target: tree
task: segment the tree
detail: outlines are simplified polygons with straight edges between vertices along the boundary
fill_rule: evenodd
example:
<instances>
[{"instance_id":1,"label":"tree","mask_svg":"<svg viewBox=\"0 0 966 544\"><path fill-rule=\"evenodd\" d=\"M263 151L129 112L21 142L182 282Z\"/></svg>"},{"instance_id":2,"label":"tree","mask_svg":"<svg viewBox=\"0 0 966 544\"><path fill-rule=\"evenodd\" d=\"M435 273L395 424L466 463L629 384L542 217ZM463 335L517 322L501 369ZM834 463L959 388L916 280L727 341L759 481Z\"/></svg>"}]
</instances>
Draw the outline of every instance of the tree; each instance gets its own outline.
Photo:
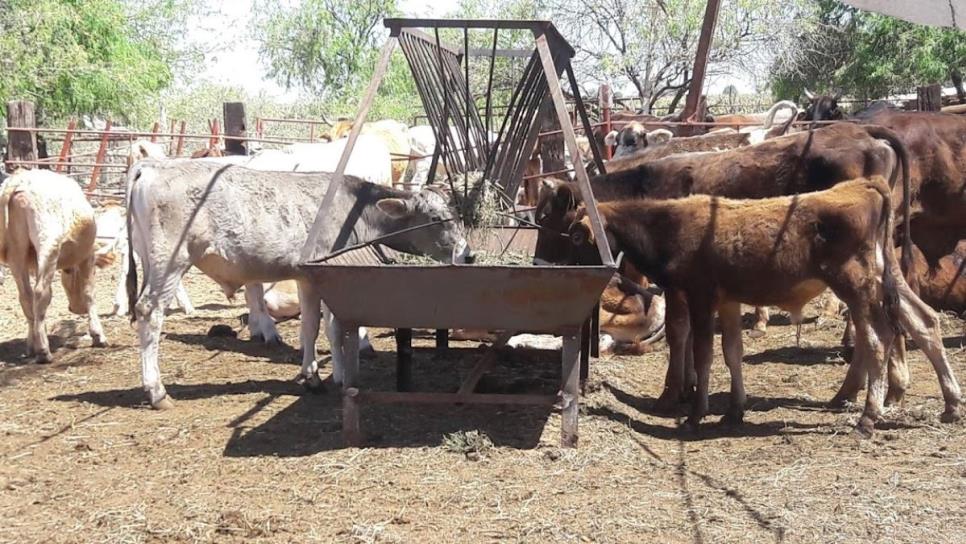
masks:
<instances>
[{"instance_id":1,"label":"tree","mask_svg":"<svg viewBox=\"0 0 966 544\"><path fill-rule=\"evenodd\" d=\"M142 0L138 2L115 0L0 0L0 61L3 65L3 76L0 80L0 101L27 99L35 102L41 117L59 117L75 114L104 114L122 118L131 112L143 111L145 104L174 80L174 67L188 55L172 22L176 17L189 12L184 0Z\"/></svg>"},{"instance_id":2,"label":"tree","mask_svg":"<svg viewBox=\"0 0 966 544\"><path fill-rule=\"evenodd\" d=\"M359 79L365 77L361 69L369 64L386 33L380 24L383 18L396 12L395 0L372 0L364 3L351 0L304 0L293 7L278 0L265 0L259 4L258 11L263 13L255 23L255 32L260 44L260 55L268 63L270 76L287 88L300 87L322 96L338 94L339 89L357 86Z\"/></svg>"},{"instance_id":3,"label":"tree","mask_svg":"<svg viewBox=\"0 0 966 544\"><path fill-rule=\"evenodd\" d=\"M673 112L689 89L692 81L692 68L706 4L705 0L589 0L577 3L567 0L548 0L548 13L579 52L575 64L583 79L616 82L619 89L626 80L639 96L644 112L651 112L659 100L669 98L668 111ZM709 57L708 76L736 70L754 71L757 67L757 60L780 44L786 28L795 23L788 15L790 7L798 3L779 0L725 0L722 4Z\"/></svg>"},{"instance_id":4,"label":"tree","mask_svg":"<svg viewBox=\"0 0 966 544\"><path fill-rule=\"evenodd\" d=\"M966 100L962 85L962 70L966 63L966 33L958 30L917 25L887 16L861 11L832 0L823 0L802 13L803 27L793 47L777 59L772 69L773 86L778 97L796 97L805 86L813 90L835 88L848 90L850 94L868 99L887 97L891 93L909 91L920 85L950 81L954 83L962 100Z\"/></svg>"}]
</instances>

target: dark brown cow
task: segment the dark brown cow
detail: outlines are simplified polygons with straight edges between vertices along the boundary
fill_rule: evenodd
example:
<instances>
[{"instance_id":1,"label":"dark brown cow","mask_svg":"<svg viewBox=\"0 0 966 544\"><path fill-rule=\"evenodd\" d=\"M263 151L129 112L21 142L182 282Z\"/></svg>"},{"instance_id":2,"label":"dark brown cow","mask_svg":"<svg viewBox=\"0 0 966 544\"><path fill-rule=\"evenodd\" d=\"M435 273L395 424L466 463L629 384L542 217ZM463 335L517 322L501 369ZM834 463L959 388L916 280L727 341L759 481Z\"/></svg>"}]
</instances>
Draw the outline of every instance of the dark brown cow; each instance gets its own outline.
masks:
<instances>
[{"instance_id":1,"label":"dark brown cow","mask_svg":"<svg viewBox=\"0 0 966 544\"><path fill-rule=\"evenodd\" d=\"M674 155L629 169L592 178L594 196L601 202L640 198L677 198L693 194L707 194L738 198L759 198L802 193L824 189L846 180L876 175L895 176L899 170L895 166L897 156L903 167L903 187L908 184L908 171L905 148L893 132L880 127L868 127L851 124L841 124L769 140L760 144L721 152ZM579 201L576 188L569 184L563 184L543 196L537 210L537 220L543 227L537 241L536 256L550 262L565 262L570 254L566 238L554 234L569 224L567 214L572 213ZM688 334L687 308L680 299L667 295L667 338L670 350L670 361L665 389L655 405L656 410L671 411L690 388L685 379ZM902 376L890 373L890 380L902 386Z\"/></svg>"},{"instance_id":2,"label":"dark brown cow","mask_svg":"<svg viewBox=\"0 0 966 544\"><path fill-rule=\"evenodd\" d=\"M931 266L917 246L913 246L913 276L920 289L919 294L923 301L938 310L954 312L958 314L966 313L966 240L961 240L952 253L942 258L935 264Z\"/></svg>"},{"instance_id":3,"label":"dark brown cow","mask_svg":"<svg viewBox=\"0 0 966 544\"><path fill-rule=\"evenodd\" d=\"M640 199L603 203L598 207L612 253L622 253L639 270L665 288L682 294L688 303L698 387L686 425L695 430L707 411L715 310L721 319L723 352L731 374L731 402L724 421L741 423L745 399L741 370L740 303L796 308L829 288L848 305L857 331L854 364L870 383L865 408L856 430L869 436L882 413L886 389L886 363L899 326L913 336L936 370L945 403L943 422L961 418L961 392L945 354L938 315L915 295L901 275L893 247L891 189L882 177L842 182L830 189L810 194L752 200L735 200L702 195L670 200ZM580 255L598 259L588 216L581 210L568 235Z\"/></svg>"}]
</instances>

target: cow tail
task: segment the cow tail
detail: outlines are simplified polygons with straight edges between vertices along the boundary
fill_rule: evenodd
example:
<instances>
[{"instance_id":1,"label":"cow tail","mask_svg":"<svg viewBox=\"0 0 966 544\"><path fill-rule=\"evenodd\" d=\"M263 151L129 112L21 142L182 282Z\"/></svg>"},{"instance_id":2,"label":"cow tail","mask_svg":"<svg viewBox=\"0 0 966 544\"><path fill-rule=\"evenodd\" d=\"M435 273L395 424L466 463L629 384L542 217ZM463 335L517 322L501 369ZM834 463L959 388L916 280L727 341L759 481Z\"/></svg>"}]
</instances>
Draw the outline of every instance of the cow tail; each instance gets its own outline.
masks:
<instances>
[{"instance_id":1,"label":"cow tail","mask_svg":"<svg viewBox=\"0 0 966 544\"><path fill-rule=\"evenodd\" d=\"M881 233L876 232L875 236L881 236L881 247L883 262L883 269L882 286L883 294L882 305L887 316L894 329L899 333L899 309L900 303L899 288L894 268L895 264L895 249L893 241L894 217L891 201L892 193L891 188L886 188L877 183L876 185L883 199L879 223L882 229Z\"/></svg>"},{"instance_id":2,"label":"cow tail","mask_svg":"<svg viewBox=\"0 0 966 544\"><path fill-rule=\"evenodd\" d=\"M138 279L133 247L133 209L133 187L140 174L142 162L138 162L133 165L129 172L126 189L126 213L127 245L128 271L126 279L126 287L130 320L131 324L136 321L136 306L138 294L137 287Z\"/></svg>"},{"instance_id":3,"label":"cow tail","mask_svg":"<svg viewBox=\"0 0 966 544\"><path fill-rule=\"evenodd\" d=\"M900 266L905 275L912 274L912 257L911 224L911 187L909 154L905 145L895 132L887 128L873 125L865 125L865 129L870 136L887 141L895 153L900 167L893 170L889 183L890 189L894 189L900 168L902 173L902 182L903 200L902 204L903 226L903 239Z\"/></svg>"}]
</instances>

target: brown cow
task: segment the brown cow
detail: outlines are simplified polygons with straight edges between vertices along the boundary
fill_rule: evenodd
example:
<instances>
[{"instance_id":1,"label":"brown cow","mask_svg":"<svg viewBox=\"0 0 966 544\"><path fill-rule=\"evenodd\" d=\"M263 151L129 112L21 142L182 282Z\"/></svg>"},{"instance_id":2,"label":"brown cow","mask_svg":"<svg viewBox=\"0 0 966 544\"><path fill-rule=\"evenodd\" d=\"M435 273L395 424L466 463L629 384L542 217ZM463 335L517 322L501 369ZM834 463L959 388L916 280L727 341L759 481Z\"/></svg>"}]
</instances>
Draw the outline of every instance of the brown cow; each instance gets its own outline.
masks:
<instances>
[{"instance_id":1,"label":"brown cow","mask_svg":"<svg viewBox=\"0 0 966 544\"><path fill-rule=\"evenodd\" d=\"M693 194L708 194L737 198L760 198L801 193L824 189L845 180L878 175L897 175L896 157L903 167L903 187L908 185L908 163L904 146L894 133L881 127L869 127L850 124L838 124L810 132L805 132L768 140L760 144L721 152L675 155L592 179L593 191L599 202L646 197L659 198L677 198ZM579 200L576 188L567 183L547 192L537 210L537 218L542 227L537 243L536 256L550 262L564 262L570 255L566 239L553 233L568 224L567 214L574 210ZM670 350L670 364L665 389L655 405L656 410L671 411L690 388L685 379L688 334L687 308L680 300L667 296L667 338ZM893 375L890 365L890 381L903 388L904 384L901 374Z\"/></svg>"},{"instance_id":2,"label":"brown cow","mask_svg":"<svg viewBox=\"0 0 966 544\"><path fill-rule=\"evenodd\" d=\"M708 410L709 371L712 360L714 311L720 316L724 357L731 373L731 403L723 421L736 424L742 422L745 399L741 369L740 304L771 305L791 309L802 305L828 288L848 304L857 333L853 366L860 368L869 385L865 408L856 428L861 434L870 435L882 412L886 389L885 368L899 325L914 338L935 368L945 401L944 422L961 418L961 392L945 353L938 315L915 295L903 279L893 247L891 190L882 177L842 182L830 189L809 194L753 200L736 200L702 195L670 200L642 199L603 203L598 207L612 253L624 252L633 265L668 290L682 294L688 303L698 387L686 425L695 430ZM582 210L568 233L580 256L597 256L588 216Z\"/></svg>"},{"instance_id":3,"label":"brown cow","mask_svg":"<svg viewBox=\"0 0 966 544\"><path fill-rule=\"evenodd\" d=\"M961 240L952 253L940 259L936 264L931 266L917 246L913 246L913 276L920 289L919 295L921 299L937 310L950 311L959 314L966 312L966 270L966 240Z\"/></svg>"}]
</instances>

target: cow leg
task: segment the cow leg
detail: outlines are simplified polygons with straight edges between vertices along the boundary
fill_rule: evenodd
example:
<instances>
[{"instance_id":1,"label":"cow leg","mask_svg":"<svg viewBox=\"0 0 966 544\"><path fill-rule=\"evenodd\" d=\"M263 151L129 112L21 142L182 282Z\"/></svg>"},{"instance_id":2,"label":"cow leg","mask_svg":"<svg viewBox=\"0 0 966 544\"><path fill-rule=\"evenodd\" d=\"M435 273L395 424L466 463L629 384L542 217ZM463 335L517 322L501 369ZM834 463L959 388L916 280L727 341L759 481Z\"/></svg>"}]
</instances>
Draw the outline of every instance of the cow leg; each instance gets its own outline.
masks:
<instances>
[{"instance_id":1,"label":"cow leg","mask_svg":"<svg viewBox=\"0 0 966 544\"><path fill-rule=\"evenodd\" d=\"M856 427L857 431L864 436L871 436L875 424L882 414L887 386L886 371L888 352L887 347L891 348L895 334L881 306L868 300L862 303L866 307L852 312L855 328L855 336L856 346L853 364L861 365L866 371L868 376L868 388L865 407Z\"/></svg>"},{"instance_id":2,"label":"cow leg","mask_svg":"<svg viewBox=\"0 0 966 544\"><path fill-rule=\"evenodd\" d=\"M117 282L113 306L111 314L120 316L127 315L129 311L129 302L127 297L126 282L130 264L128 257L128 250L126 242L119 251L120 259L120 270Z\"/></svg>"},{"instance_id":3,"label":"cow leg","mask_svg":"<svg viewBox=\"0 0 966 544\"><path fill-rule=\"evenodd\" d=\"M901 333L896 337L891 356L888 362L888 389L885 401L885 406L899 405L900 407L903 403L905 393L908 389L911 380L906 357L906 345L905 338Z\"/></svg>"},{"instance_id":4,"label":"cow leg","mask_svg":"<svg viewBox=\"0 0 966 544\"><path fill-rule=\"evenodd\" d=\"M17 286L18 293L21 306L28 324L27 349L27 356L32 357L35 353L34 309L33 296L33 292L30 275L26 268L18 268L11 267L11 271Z\"/></svg>"},{"instance_id":5,"label":"cow leg","mask_svg":"<svg viewBox=\"0 0 966 544\"><path fill-rule=\"evenodd\" d=\"M317 350L316 345L323 311L328 311L323 306L321 296L317 288L311 282L303 281L298 281L298 289L300 309L300 340L302 351L302 358L301 375L307 388L311 390L319 390L321 386L321 381L318 375ZM335 349L330 347L332 352L333 368L335 364L336 356ZM332 344L332 340L327 327L326 332Z\"/></svg>"},{"instance_id":6,"label":"cow leg","mask_svg":"<svg viewBox=\"0 0 966 544\"><path fill-rule=\"evenodd\" d=\"M943 343L940 321L935 311L921 300L900 277L899 285L900 305L900 322L903 328L913 339L932 364L939 380L945 403L945 410L941 417L941 421L948 422L960 420L963 414L960 387L949 364Z\"/></svg>"},{"instance_id":7,"label":"cow leg","mask_svg":"<svg viewBox=\"0 0 966 544\"><path fill-rule=\"evenodd\" d=\"M752 332L748 334L754 338L758 338L764 336L767 330L767 325L770 318L770 313L767 307L759 306L755 308L755 321Z\"/></svg>"},{"instance_id":8,"label":"cow leg","mask_svg":"<svg viewBox=\"0 0 966 544\"><path fill-rule=\"evenodd\" d=\"M269 345L281 345L282 340L276 329L274 320L269 313L265 302L264 285L259 282L245 284L245 297L249 312L248 324L251 341L261 341Z\"/></svg>"},{"instance_id":9,"label":"cow leg","mask_svg":"<svg viewBox=\"0 0 966 544\"><path fill-rule=\"evenodd\" d=\"M742 424L746 397L743 383L742 368L743 352L741 322L741 308L739 303L721 304L718 309L719 322L722 332L722 348L725 361L729 369L731 378L731 391L729 407L722 420L723 423L734 425Z\"/></svg>"},{"instance_id":10,"label":"cow leg","mask_svg":"<svg viewBox=\"0 0 966 544\"><path fill-rule=\"evenodd\" d=\"M51 288L55 271L56 256L52 255L48 251L43 254L38 253L38 267L33 290L33 319L34 349L36 356L36 361L40 363L46 363L51 361L51 356L45 323L46 314L51 298L52 290Z\"/></svg>"},{"instance_id":11,"label":"cow leg","mask_svg":"<svg viewBox=\"0 0 966 544\"><path fill-rule=\"evenodd\" d=\"M74 273L83 278L85 277L90 278L91 285L86 291L84 297L84 308L78 309L86 311L89 333L92 339L92 345L95 347L102 347L106 345L107 341L97 313L95 302L93 281L95 281L94 270L95 257L92 254L87 260L82 263Z\"/></svg>"},{"instance_id":12,"label":"cow leg","mask_svg":"<svg viewBox=\"0 0 966 544\"><path fill-rule=\"evenodd\" d=\"M323 305L325 331L330 344L330 350L333 368L332 373L333 381L338 385L343 384L344 368L344 343L343 328L341 323L329 309Z\"/></svg>"},{"instance_id":13,"label":"cow leg","mask_svg":"<svg viewBox=\"0 0 966 544\"><path fill-rule=\"evenodd\" d=\"M683 398L686 386L686 357L688 349L688 339L690 332L687 301L683 292L675 290L666 290L666 335L669 348L669 360L664 389L653 405L654 411L661 413L673 413Z\"/></svg>"},{"instance_id":14,"label":"cow leg","mask_svg":"<svg viewBox=\"0 0 966 544\"><path fill-rule=\"evenodd\" d=\"M159 343L165 315L165 310L171 303L181 278L191 265L186 255L170 257L159 255L152 261L142 258L142 268L145 272L143 292L132 308L137 324L142 370L142 385L147 394L153 408L160 410L172 409L175 404L168 396L160 376L159 359Z\"/></svg>"},{"instance_id":15,"label":"cow leg","mask_svg":"<svg viewBox=\"0 0 966 544\"><path fill-rule=\"evenodd\" d=\"M796 348L801 348L801 335L803 316L802 309L800 308L797 310L790 311L790 322L796 326Z\"/></svg>"},{"instance_id":16,"label":"cow leg","mask_svg":"<svg viewBox=\"0 0 966 544\"><path fill-rule=\"evenodd\" d=\"M194 314L195 310L185 287L184 286L183 281L179 281L175 293L175 299L177 303L182 309L185 315L189 315Z\"/></svg>"},{"instance_id":17,"label":"cow leg","mask_svg":"<svg viewBox=\"0 0 966 544\"><path fill-rule=\"evenodd\" d=\"M713 356L713 312L710 305L703 302L695 303L693 299L688 298L691 327L693 338L694 363L697 379L696 392L691 404L691 411L685 425L691 430L697 430L701 421L708 411L710 369Z\"/></svg>"}]
</instances>

